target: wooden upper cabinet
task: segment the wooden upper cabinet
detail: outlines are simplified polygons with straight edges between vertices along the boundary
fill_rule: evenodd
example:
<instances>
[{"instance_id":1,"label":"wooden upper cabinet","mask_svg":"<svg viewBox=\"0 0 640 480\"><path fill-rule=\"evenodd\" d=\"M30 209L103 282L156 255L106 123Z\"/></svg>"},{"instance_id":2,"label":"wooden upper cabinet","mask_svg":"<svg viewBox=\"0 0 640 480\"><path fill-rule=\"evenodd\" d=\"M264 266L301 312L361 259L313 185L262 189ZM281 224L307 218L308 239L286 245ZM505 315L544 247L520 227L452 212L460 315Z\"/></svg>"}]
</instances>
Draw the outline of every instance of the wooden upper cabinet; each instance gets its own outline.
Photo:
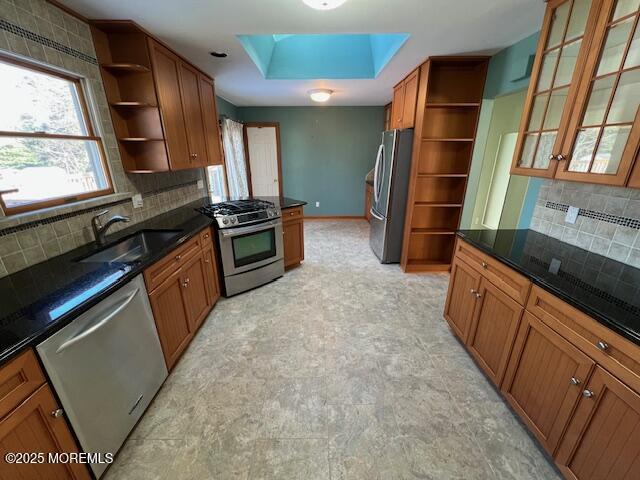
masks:
<instances>
[{"instance_id":1,"label":"wooden upper cabinet","mask_svg":"<svg viewBox=\"0 0 640 480\"><path fill-rule=\"evenodd\" d=\"M595 364L590 358L531 314L526 311L523 316L502 386L502 391L505 397L549 453L553 454L569 421L574 408L582 394L583 387L587 382Z\"/></svg>"},{"instance_id":2,"label":"wooden upper cabinet","mask_svg":"<svg viewBox=\"0 0 640 480\"><path fill-rule=\"evenodd\" d=\"M419 80L419 75L420 67L412 72L401 82L394 88L393 98L391 110L391 120L390 125L391 129L396 129L413 128L415 124L415 119Z\"/></svg>"},{"instance_id":3,"label":"wooden upper cabinet","mask_svg":"<svg viewBox=\"0 0 640 480\"><path fill-rule=\"evenodd\" d=\"M482 278L478 290L478 299L473 318L467 343L469 350L489 377L497 386L501 384L524 309L519 304L504 293L485 278Z\"/></svg>"},{"instance_id":4,"label":"wooden upper cabinet","mask_svg":"<svg viewBox=\"0 0 640 480\"><path fill-rule=\"evenodd\" d=\"M189 151L189 161L194 166L204 166L208 164L208 160L207 149L205 139L205 125L203 113L202 104L199 74L196 70L185 63L181 61L180 66L181 93Z\"/></svg>"},{"instance_id":5,"label":"wooden upper cabinet","mask_svg":"<svg viewBox=\"0 0 640 480\"><path fill-rule=\"evenodd\" d=\"M186 126L185 117L181 95L181 60L173 53L155 41L149 40L154 76L165 139L168 151L171 169L175 170L179 169L192 168Z\"/></svg>"},{"instance_id":6,"label":"wooden upper cabinet","mask_svg":"<svg viewBox=\"0 0 640 480\"><path fill-rule=\"evenodd\" d=\"M404 105L405 101L405 93L404 82L398 84L394 89L391 113L391 129L397 129L402 128L403 114Z\"/></svg>"},{"instance_id":7,"label":"wooden upper cabinet","mask_svg":"<svg viewBox=\"0 0 640 480\"><path fill-rule=\"evenodd\" d=\"M590 53L578 84L578 90L574 113L568 123L568 131L561 152L564 158L559 163L555 178L621 186L627 184L640 144L640 27L638 23L640 12L639 1L603 0L597 21ZM632 186L640 186L635 181Z\"/></svg>"},{"instance_id":8,"label":"wooden upper cabinet","mask_svg":"<svg viewBox=\"0 0 640 480\"><path fill-rule=\"evenodd\" d=\"M480 297L478 292L481 274L461 260L456 259L452 267L449 286L449 291L447 297L444 314L445 318L451 327L462 341L466 343L471 326L474 310L477 302Z\"/></svg>"},{"instance_id":9,"label":"wooden upper cabinet","mask_svg":"<svg viewBox=\"0 0 640 480\"><path fill-rule=\"evenodd\" d=\"M218 121L218 116L215 97L215 91L213 82L200 74L199 81L201 105L203 113L205 140L207 151L208 165L220 165L223 163L221 139Z\"/></svg>"},{"instance_id":10,"label":"wooden upper cabinet","mask_svg":"<svg viewBox=\"0 0 640 480\"><path fill-rule=\"evenodd\" d=\"M640 396L603 369L597 367L591 380L583 389L583 396L574 414L556 455L557 464L567 479L609 479L630 480L640 478Z\"/></svg>"},{"instance_id":11,"label":"wooden upper cabinet","mask_svg":"<svg viewBox=\"0 0 640 480\"><path fill-rule=\"evenodd\" d=\"M419 69L415 69L404 81L404 102L401 128L412 128L415 124L415 118L417 98L419 73Z\"/></svg>"},{"instance_id":12,"label":"wooden upper cabinet","mask_svg":"<svg viewBox=\"0 0 640 480\"><path fill-rule=\"evenodd\" d=\"M590 49L595 23L598 18L602 0L549 0L547 7L520 126L511 170L511 174L545 177L549 178L554 177L559 159L563 151L563 144L577 96L578 83L588 56L594 55Z\"/></svg>"}]
</instances>

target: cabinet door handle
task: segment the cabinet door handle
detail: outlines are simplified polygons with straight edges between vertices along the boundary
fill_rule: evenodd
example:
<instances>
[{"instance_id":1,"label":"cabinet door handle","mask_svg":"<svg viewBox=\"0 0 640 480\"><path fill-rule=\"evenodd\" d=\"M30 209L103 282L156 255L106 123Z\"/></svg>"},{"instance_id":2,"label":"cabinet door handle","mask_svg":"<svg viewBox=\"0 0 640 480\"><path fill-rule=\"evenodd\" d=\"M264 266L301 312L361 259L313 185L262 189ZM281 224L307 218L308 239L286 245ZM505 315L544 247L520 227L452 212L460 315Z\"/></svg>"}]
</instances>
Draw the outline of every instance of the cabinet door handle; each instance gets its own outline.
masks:
<instances>
[{"instance_id":1,"label":"cabinet door handle","mask_svg":"<svg viewBox=\"0 0 640 480\"><path fill-rule=\"evenodd\" d=\"M478 292L474 289L470 289L470 293L472 294L476 294Z\"/></svg>"},{"instance_id":2,"label":"cabinet door handle","mask_svg":"<svg viewBox=\"0 0 640 480\"><path fill-rule=\"evenodd\" d=\"M580 380L575 377L572 377L570 381L571 384L574 385L578 385L582 382Z\"/></svg>"},{"instance_id":3,"label":"cabinet door handle","mask_svg":"<svg viewBox=\"0 0 640 480\"><path fill-rule=\"evenodd\" d=\"M586 398L591 398L595 396L595 393L587 389L583 391L582 395Z\"/></svg>"},{"instance_id":4,"label":"cabinet door handle","mask_svg":"<svg viewBox=\"0 0 640 480\"><path fill-rule=\"evenodd\" d=\"M483 295L477 292L475 294L476 299L477 298L481 298L482 296Z\"/></svg>"},{"instance_id":5,"label":"cabinet door handle","mask_svg":"<svg viewBox=\"0 0 640 480\"><path fill-rule=\"evenodd\" d=\"M556 155L552 154L549 155L549 160L553 160L556 159Z\"/></svg>"},{"instance_id":6,"label":"cabinet door handle","mask_svg":"<svg viewBox=\"0 0 640 480\"><path fill-rule=\"evenodd\" d=\"M184 284L182 284L184 288L187 288L189 285L190 279L188 278L186 278L183 283Z\"/></svg>"},{"instance_id":7,"label":"cabinet door handle","mask_svg":"<svg viewBox=\"0 0 640 480\"><path fill-rule=\"evenodd\" d=\"M180 261L182 257L181 255L176 255L175 258L176 261Z\"/></svg>"},{"instance_id":8,"label":"cabinet door handle","mask_svg":"<svg viewBox=\"0 0 640 480\"><path fill-rule=\"evenodd\" d=\"M51 412L51 416L55 418L59 418L63 416L64 414L64 413L63 409L59 408Z\"/></svg>"},{"instance_id":9,"label":"cabinet door handle","mask_svg":"<svg viewBox=\"0 0 640 480\"><path fill-rule=\"evenodd\" d=\"M566 157L564 155L560 154L556 156L556 159L560 161L565 160Z\"/></svg>"},{"instance_id":10,"label":"cabinet door handle","mask_svg":"<svg viewBox=\"0 0 640 480\"><path fill-rule=\"evenodd\" d=\"M487 263L483 261L481 264L484 269L487 269L488 268L488 264Z\"/></svg>"},{"instance_id":11,"label":"cabinet door handle","mask_svg":"<svg viewBox=\"0 0 640 480\"><path fill-rule=\"evenodd\" d=\"M606 351L609 347L607 343L603 341L598 341L597 346L601 351Z\"/></svg>"}]
</instances>

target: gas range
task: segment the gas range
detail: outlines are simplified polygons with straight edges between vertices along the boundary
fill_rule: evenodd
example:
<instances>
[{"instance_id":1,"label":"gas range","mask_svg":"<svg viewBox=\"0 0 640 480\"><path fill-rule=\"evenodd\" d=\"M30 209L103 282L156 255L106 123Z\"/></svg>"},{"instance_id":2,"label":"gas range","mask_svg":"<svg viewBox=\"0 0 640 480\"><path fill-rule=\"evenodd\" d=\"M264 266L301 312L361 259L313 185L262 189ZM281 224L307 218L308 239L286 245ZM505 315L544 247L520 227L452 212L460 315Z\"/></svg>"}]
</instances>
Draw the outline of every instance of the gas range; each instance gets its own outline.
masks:
<instances>
[{"instance_id":1,"label":"gas range","mask_svg":"<svg viewBox=\"0 0 640 480\"><path fill-rule=\"evenodd\" d=\"M224 229L238 227L258 223L263 221L281 218L281 210L274 203L262 200L254 199L242 199L212 204L198 209L199 212L204 214L215 220L219 229Z\"/></svg>"}]
</instances>

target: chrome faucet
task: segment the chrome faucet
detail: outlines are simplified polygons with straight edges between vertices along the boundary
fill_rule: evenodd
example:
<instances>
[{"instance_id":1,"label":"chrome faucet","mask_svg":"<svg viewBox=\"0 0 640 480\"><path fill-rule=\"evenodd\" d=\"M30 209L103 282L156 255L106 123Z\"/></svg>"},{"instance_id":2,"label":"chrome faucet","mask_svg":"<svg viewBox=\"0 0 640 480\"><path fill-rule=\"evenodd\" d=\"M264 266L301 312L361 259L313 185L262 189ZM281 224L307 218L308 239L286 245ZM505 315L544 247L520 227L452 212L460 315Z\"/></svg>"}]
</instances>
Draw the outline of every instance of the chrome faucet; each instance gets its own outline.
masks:
<instances>
[{"instance_id":1,"label":"chrome faucet","mask_svg":"<svg viewBox=\"0 0 640 480\"><path fill-rule=\"evenodd\" d=\"M105 239L107 231L114 223L123 222L129 222L130 218L125 216L117 215L112 217L103 225L100 220L102 216L106 215L110 210L104 210L96 215L92 218L91 223L94 234L95 240L98 245L103 245L106 241Z\"/></svg>"}]
</instances>

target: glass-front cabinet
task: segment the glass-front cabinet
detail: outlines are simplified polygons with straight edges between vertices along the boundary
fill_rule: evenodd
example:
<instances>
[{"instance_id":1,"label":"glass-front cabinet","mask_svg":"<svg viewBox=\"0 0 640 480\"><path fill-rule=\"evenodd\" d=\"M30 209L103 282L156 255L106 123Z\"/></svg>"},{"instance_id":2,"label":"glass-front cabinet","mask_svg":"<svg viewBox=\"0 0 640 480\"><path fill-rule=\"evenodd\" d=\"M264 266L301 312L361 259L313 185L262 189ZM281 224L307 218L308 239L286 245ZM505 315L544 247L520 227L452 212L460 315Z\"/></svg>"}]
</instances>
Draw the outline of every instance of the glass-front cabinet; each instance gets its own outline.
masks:
<instances>
[{"instance_id":1,"label":"glass-front cabinet","mask_svg":"<svg viewBox=\"0 0 640 480\"><path fill-rule=\"evenodd\" d=\"M594 54L589 56L579 83L578 97L574 114L569 122L567 135L562 150L566 158L559 162L556 178L614 185L625 185L637 157L640 138L640 121L639 117L640 93L640 0L605 0L596 26L593 44Z\"/></svg>"},{"instance_id":2,"label":"glass-front cabinet","mask_svg":"<svg viewBox=\"0 0 640 480\"><path fill-rule=\"evenodd\" d=\"M582 67L587 59L595 22L603 0L550 0L548 4L537 52L515 152L511 173L530 176L553 177L559 160L565 134L578 88L578 81Z\"/></svg>"},{"instance_id":3,"label":"glass-front cabinet","mask_svg":"<svg viewBox=\"0 0 640 480\"><path fill-rule=\"evenodd\" d=\"M539 44L511 171L512 174L543 177L640 188L640 167L635 165L639 156L640 136L640 0L549 0Z\"/></svg>"}]
</instances>

